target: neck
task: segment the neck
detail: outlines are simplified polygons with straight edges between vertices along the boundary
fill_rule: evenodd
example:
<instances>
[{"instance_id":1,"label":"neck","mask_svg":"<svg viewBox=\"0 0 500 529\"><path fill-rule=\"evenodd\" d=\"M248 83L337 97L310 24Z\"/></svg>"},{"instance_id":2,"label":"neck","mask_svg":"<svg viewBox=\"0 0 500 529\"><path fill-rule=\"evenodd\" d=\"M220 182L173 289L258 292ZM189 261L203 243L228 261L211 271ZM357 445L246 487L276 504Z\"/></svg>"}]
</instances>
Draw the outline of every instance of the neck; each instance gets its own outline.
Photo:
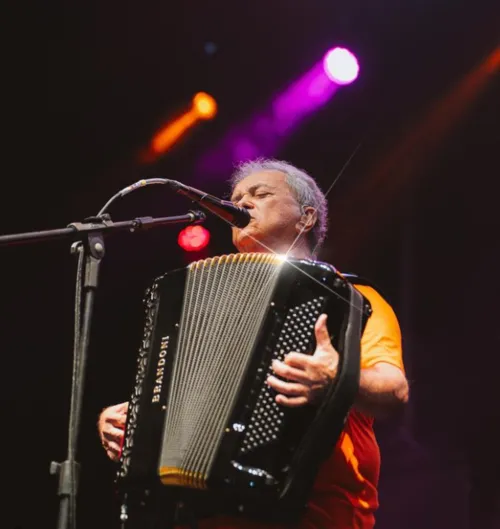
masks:
<instances>
[{"instance_id":1,"label":"neck","mask_svg":"<svg viewBox=\"0 0 500 529\"><path fill-rule=\"evenodd\" d=\"M279 244L279 248L276 248L277 253L286 254L291 258L302 259L310 259L312 256L309 246L306 241L305 237L302 237L297 240L296 238L293 242L284 244Z\"/></svg>"},{"instance_id":2,"label":"neck","mask_svg":"<svg viewBox=\"0 0 500 529\"><path fill-rule=\"evenodd\" d=\"M312 255L309 249L307 248L293 248L288 254L288 256L293 258L300 259L311 259Z\"/></svg>"}]
</instances>

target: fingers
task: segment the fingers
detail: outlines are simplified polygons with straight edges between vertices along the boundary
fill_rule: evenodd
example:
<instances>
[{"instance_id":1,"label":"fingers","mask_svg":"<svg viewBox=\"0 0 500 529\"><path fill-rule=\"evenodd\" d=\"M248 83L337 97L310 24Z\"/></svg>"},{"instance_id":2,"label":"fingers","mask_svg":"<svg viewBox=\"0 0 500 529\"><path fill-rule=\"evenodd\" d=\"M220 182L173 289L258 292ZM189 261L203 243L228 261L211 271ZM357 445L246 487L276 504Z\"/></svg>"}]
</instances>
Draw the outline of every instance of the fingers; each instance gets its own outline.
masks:
<instances>
[{"instance_id":1,"label":"fingers","mask_svg":"<svg viewBox=\"0 0 500 529\"><path fill-rule=\"evenodd\" d=\"M116 428L110 425L104 428L102 432L102 440L113 441L119 444L122 442L124 435L124 430L122 429Z\"/></svg>"},{"instance_id":2,"label":"fingers","mask_svg":"<svg viewBox=\"0 0 500 529\"><path fill-rule=\"evenodd\" d=\"M272 366L274 373L280 376L289 380L297 382L306 383L310 382L309 377L305 370L306 365L308 357L299 353L291 353L285 358L285 362L281 362L278 360L273 360ZM307 359L301 361L297 360L294 367L289 364L288 356L289 357L294 354L301 356L299 357L304 357Z\"/></svg>"},{"instance_id":3,"label":"fingers","mask_svg":"<svg viewBox=\"0 0 500 529\"><path fill-rule=\"evenodd\" d=\"M297 407L317 402L330 382L335 377L338 363L338 354L331 342L327 326L327 314L321 314L315 324L316 349L313 354L305 354L297 352L291 352L286 355L283 361L274 360L272 366L275 376L270 376L267 381L269 386L277 392L276 402L284 406Z\"/></svg>"},{"instance_id":4,"label":"fingers","mask_svg":"<svg viewBox=\"0 0 500 529\"><path fill-rule=\"evenodd\" d=\"M308 388L303 384L287 382L281 380L271 375L267 380L268 385L281 394L288 396L304 396L308 393Z\"/></svg>"},{"instance_id":5,"label":"fingers","mask_svg":"<svg viewBox=\"0 0 500 529\"><path fill-rule=\"evenodd\" d=\"M116 421L125 419L128 411L128 407L129 403L125 402L119 404L107 407L102 410L101 415L106 418L110 418Z\"/></svg>"},{"instance_id":6,"label":"fingers","mask_svg":"<svg viewBox=\"0 0 500 529\"><path fill-rule=\"evenodd\" d=\"M119 413L127 412L128 410L129 402L127 401L128 402L124 402L111 407L115 411Z\"/></svg>"},{"instance_id":7,"label":"fingers","mask_svg":"<svg viewBox=\"0 0 500 529\"><path fill-rule=\"evenodd\" d=\"M327 321L327 314L321 314L316 322L315 327L315 334L317 346L323 348L331 347L331 342L326 323Z\"/></svg>"},{"instance_id":8,"label":"fingers","mask_svg":"<svg viewBox=\"0 0 500 529\"><path fill-rule=\"evenodd\" d=\"M125 426L126 418L126 414L122 413L117 413L109 411L106 414L103 418L106 423L109 423L115 426L123 427Z\"/></svg>"},{"instance_id":9,"label":"fingers","mask_svg":"<svg viewBox=\"0 0 500 529\"><path fill-rule=\"evenodd\" d=\"M121 449L118 446L114 445L110 445L107 447L105 447L106 453L109 458L113 461L118 461L120 457L121 453Z\"/></svg>"},{"instance_id":10,"label":"fingers","mask_svg":"<svg viewBox=\"0 0 500 529\"><path fill-rule=\"evenodd\" d=\"M303 406L308 403L308 399L306 396L290 397L285 396L280 394L276 398L276 402L281 405L292 408Z\"/></svg>"},{"instance_id":11,"label":"fingers","mask_svg":"<svg viewBox=\"0 0 500 529\"><path fill-rule=\"evenodd\" d=\"M305 371L309 368L315 367L316 361L314 355L307 354L296 352L290 352L284 357L284 362L287 366L294 367L301 371Z\"/></svg>"},{"instance_id":12,"label":"fingers","mask_svg":"<svg viewBox=\"0 0 500 529\"><path fill-rule=\"evenodd\" d=\"M116 462L120 458L128 409L128 402L124 402L104 409L99 416L98 425L98 430L101 442L109 458Z\"/></svg>"},{"instance_id":13,"label":"fingers","mask_svg":"<svg viewBox=\"0 0 500 529\"><path fill-rule=\"evenodd\" d=\"M122 446L124 435L123 431L115 429L116 430L112 432L108 431L102 433L101 438L101 442L103 447L106 451L107 455L113 460L119 459L122 450Z\"/></svg>"},{"instance_id":14,"label":"fingers","mask_svg":"<svg viewBox=\"0 0 500 529\"><path fill-rule=\"evenodd\" d=\"M116 428L109 424L106 424L101 432L101 442L108 456L114 461L118 460L121 454L123 440L124 438L124 430L122 429Z\"/></svg>"},{"instance_id":15,"label":"fingers","mask_svg":"<svg viewBox=\"0 0 500 529\"><path fill-rule=\"evenodd\" d=\"M275 400L278 404L289 407L298 407L308 403L310 389L309 385L311 382L309 375L305 372L304 359L309 357L300 353L290 353L285 359L285 363L277 360L273 361L273 370L277 375L287 379L288 381L282 380L272 375L269 376L267 380L268 385L278 393ZM303 370L286 364L289 356L296 355L292 358L297 366L303 366Z\"/></svg>"},{"instance_id":16,"label":"fingers","mask_svg":"<svg viewBox=\"0 0 500 529\"><path fill-rule=\"evenodd\" d=\"M124 427L126 422L128 407L128 403L122 403L117 405L105 408L101 413L99 417L98 425L100 430L108 423L118 427Z\"/></svg>"}]
</instances>

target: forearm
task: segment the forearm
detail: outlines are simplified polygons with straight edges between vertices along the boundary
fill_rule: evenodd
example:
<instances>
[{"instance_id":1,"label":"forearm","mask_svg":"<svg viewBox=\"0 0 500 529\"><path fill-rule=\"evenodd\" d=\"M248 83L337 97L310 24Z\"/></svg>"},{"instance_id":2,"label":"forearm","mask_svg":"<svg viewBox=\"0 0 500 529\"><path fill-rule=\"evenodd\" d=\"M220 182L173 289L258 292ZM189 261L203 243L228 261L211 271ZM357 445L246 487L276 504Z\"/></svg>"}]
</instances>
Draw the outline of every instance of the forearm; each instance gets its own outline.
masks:
<instances>
[{"instance_id":1,"label":"forearm","mask_svg":"<svg viewBox=\"0 0 500 529\"><path fill-rule=\"evenodd\" d=\"M409 389L407 381L401 370L396 367L389 364L379 363L372 367L361 370L360 383L358 395L355 404L355 408L364 413L379 418L388 416L402 407L408 402L409 394Z\"/></svg>"}]
</instances>

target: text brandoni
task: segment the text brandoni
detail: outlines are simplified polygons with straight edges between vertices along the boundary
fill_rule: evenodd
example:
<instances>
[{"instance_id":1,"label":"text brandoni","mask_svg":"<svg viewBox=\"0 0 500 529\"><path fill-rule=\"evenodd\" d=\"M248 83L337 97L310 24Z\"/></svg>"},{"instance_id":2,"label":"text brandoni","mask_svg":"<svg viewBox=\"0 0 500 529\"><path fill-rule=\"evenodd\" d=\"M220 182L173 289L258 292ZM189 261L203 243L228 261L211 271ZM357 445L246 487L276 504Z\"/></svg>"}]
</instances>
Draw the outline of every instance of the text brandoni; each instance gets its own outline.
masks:
<instances>
[{"instance_id":1,"label":"text brandoni","mask_svg":"<svg viewBox=\"0 0 500 529\"><path fill-rule=\"evenodd\" d=\"M160 396L162 388L165 371L165 367L167 351L169 342L169 335L161 338L159 357L156 368L155 383L153 388L153 392L152 403L156 403L160 402Z\"/></svg>"}]
</instances>

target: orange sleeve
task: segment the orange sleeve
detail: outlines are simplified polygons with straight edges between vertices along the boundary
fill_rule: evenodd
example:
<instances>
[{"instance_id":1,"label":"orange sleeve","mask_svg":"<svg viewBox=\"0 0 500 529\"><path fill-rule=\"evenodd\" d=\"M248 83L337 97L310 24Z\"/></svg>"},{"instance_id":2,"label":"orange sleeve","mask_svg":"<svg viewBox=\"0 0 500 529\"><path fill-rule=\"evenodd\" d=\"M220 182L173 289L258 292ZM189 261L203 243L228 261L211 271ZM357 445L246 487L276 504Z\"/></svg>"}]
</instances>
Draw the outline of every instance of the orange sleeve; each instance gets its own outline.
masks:
<instances>
[{"instance_id":1,"label":"orange sleeve","mask_svg":"<svg viewBox=\"0 0 500 529\"><path fill-rule=\"evenodd\" d=\"M380 362L389 363L399 368L404 372L402 349L402 341L401 332L398 320L392 308L376 290L370 286L360 285L354 285L356 289L362 293L371 303L372 313L368 319L361 340L361 368L363 369L371 367Z\"/></svg>"}]
</instances>

